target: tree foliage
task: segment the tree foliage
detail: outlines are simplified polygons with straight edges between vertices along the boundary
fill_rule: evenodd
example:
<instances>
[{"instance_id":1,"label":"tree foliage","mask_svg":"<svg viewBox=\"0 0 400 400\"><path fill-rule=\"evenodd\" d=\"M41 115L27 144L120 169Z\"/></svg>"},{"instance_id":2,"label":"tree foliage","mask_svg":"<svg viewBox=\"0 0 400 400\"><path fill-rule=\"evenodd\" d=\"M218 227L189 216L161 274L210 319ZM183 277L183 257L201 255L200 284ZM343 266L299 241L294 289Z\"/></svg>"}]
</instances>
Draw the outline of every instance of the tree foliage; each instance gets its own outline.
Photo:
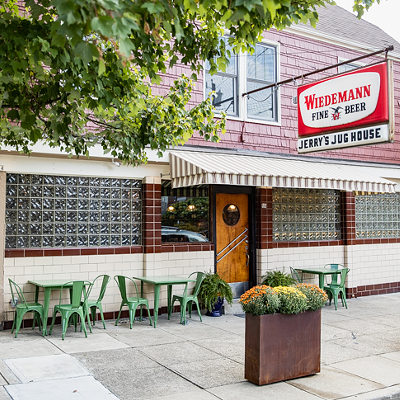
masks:
<instances>
[{"instance_id":1,"label":"tree foliage","mask_svg":"<svg viewBox=\"0 0 400 400\"><path fill-rule=\"evenodd\" d=\"M317 8L325 4L334 4L331 0L92 0L0 0L0 146L8 146L27 153L38 140L71 154L88 155L90 147L99 144L107 151L127 164L146 162L146 149L151 148L161 154L167 147L185 143L196 131L207 140L218 141L219 133L225 129L225 118L215 119L210 98L194 106L190 101L194 81L202 68L202 61L209 60L211 72L225 68L229 54L221 35L228 32L232 51L248 50L259 40L262 32L273 27L281 29L298 22L315 24L317 20ZM153 85L161 82L161 75L179 62L187 65L192 72L191 79L183 76L163 95L153 93ZM371 5L374 0L355 0L355 6L359 12Z\"/></svg>"}]
</instances>

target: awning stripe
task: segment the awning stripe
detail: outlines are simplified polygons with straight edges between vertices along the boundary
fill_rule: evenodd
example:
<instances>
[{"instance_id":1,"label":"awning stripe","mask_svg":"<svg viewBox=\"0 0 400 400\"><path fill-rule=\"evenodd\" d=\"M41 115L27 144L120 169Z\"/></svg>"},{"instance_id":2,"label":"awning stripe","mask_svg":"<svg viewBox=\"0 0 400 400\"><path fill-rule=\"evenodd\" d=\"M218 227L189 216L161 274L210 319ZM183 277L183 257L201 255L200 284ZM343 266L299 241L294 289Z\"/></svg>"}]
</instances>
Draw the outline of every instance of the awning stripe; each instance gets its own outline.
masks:
<instances>
[{"instance_id":1,"label":"awning stripe","mask_svg":"<svg viewBox=\"0 0 400 400\"><path fill-rule=\"evenodd\" d=\"M372 169L359 166L329 163L325 162L307 161L295 159L291 160L287 159L227 154L184 151L170 152L170 160L172 187L175 188L205 184L216 184L246 186L258 186L304 188L321 188L351 191L386 192L394 192L396 183L370 173Z\"/></svg>"}]
</instances>

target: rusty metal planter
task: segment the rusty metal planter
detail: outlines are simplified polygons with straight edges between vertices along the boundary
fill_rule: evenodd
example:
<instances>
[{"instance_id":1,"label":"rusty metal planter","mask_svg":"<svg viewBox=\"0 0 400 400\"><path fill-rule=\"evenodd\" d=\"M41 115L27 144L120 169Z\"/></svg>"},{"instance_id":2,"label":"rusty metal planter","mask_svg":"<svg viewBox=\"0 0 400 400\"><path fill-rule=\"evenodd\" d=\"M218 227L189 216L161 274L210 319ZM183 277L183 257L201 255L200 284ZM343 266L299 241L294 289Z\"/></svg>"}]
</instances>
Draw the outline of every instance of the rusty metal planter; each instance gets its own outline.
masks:
<instances>
[{"instance_id":1,"label":"rusty metal planter","mask_svg":"<svg viewBox=\"0 0 400 400\"><path fill-rule=\"evenodd\" d=\"M321 330L321 310L304 312L296 315L272 314L257 316L246 314L245 346L245 379L256 384L261 385L310 375L320 372Z\"/></svg>"}]
</instances>

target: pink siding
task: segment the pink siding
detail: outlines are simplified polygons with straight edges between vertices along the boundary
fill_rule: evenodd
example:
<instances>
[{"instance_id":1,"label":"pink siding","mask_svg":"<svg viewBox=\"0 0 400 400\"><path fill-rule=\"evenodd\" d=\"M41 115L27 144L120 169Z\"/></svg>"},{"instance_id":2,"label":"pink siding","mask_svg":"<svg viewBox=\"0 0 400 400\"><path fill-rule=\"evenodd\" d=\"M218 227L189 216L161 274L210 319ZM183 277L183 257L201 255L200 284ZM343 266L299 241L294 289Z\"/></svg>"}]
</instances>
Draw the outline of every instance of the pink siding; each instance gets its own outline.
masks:
<instances>
[{"instance_id":1,"label":"pink siding","mask_svg":"<svg viewBox=\"0 0 400 400\"><path fill-rule=\"evenodd\" d=\"M188 144L196 145L260 151L276 153L297 154L297 108L292 103L292 97L296 95L296 88L294 84L288 84L281 87L281 126L268 125L234 120L228 120L226 134L221 136L221 140L219 144L208 143L198 136L194 136ZM362 55L362 53L347 49L341 46L325 43L293 34L273 30L265 33L265 37L269 40L280 43L280 81L285 79L338 63L338 58L349 59ZM400 140L397 134L394 143L314 153L306 157L324 157L340 159L352 159L362 161L378 161L387 163L400 164ZM400 111L398 105L400 101L400 62L395 61L394 66L395 111L396 133L400 132ZM163 86L157 92L161 94L171 85L174 79L183 73L190 77L192 71L188 68L180 64L163 75ZM203 99L203 84L201 76L192 95L192 105ZM304 79L304 84L336 74L335 68ZM382 59L377 57L363 60L367 64Z\"/></svg>"}]
</instances>

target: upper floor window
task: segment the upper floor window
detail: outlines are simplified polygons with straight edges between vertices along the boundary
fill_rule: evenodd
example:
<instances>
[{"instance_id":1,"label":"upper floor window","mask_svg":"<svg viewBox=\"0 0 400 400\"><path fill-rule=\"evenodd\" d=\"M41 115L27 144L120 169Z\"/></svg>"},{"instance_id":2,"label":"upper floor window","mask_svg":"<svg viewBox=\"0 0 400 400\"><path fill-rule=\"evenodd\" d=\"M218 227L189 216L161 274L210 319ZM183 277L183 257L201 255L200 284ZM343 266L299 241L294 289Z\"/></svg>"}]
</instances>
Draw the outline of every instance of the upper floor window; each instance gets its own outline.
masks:
<instances>
[{"instance_id":1,"label":"upper floor window","mask_svg":"<svg viewBox=\"0 0 400 400\"><path fill-rule=\"evenodd\" d=\"M278 121L278 92L275 87L263 90L243 97L242 94L277 82L278 77L277 48L269 44L263 43L258 43L255 47L253 54L242 54L236 55L232 53L230 60L225 72L219 71L213 75L209 74L209 67L206 63L205 90L206 97L210 92L214 91L213 106L219 111L225 111L227 115L239 117L245 119L255 119L275 122ZM231 50L227 43L227 49Z\"/></svg>"},{"instance_id":2,"label":"upper floor window","mask_svg":"<svg viewBox=\"0 0 400 400\"><path fill-rule=\"evenodd\" d=\"M341 65L338 68L338 73L342 73L347 72L361 67L365 64L359 63L349 63ZM339 62L347 61L345 59L339 59Z\"/></svg>"}]
</instances>

